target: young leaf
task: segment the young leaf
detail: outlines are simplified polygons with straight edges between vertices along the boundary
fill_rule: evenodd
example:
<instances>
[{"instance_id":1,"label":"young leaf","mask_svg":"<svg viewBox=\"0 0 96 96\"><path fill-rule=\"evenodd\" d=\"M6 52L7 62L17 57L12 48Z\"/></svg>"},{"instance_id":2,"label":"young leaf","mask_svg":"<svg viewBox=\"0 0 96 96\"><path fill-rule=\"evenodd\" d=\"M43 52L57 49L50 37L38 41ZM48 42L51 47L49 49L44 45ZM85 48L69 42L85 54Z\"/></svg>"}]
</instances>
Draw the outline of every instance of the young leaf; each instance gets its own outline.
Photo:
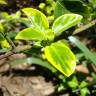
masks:
<instances>
[{"instance_id":1,"label":"young leaf","mask_svg":"<svg viewBox=\"0 0 96 96\"><path fill-rule=\"evenodd\" d=\"M86 86L84 89L83 87L80 91L80 96L91 96L89 95L90 93L90 92L88 88Z\"/></svg>"},{"instance_id":2,"label":"young leaf","mask_svg":"<svg viewBox=\"0 0 96 96\"><path fill-rule=\"evenodd\" d=\"M52 29L56 36L57 35L58 36L59 35L64 31L70 28L71 27L75 26L76 24L80 23L81 19L82 21L82 16L77 14L67 14L63 15L59 17L55 20L53 24Z\"/></svg>"},{"instance_id":3,"label":"young leaf","mask_svg":"<svg viewBox=\"0 0 96 96\"><path fill-rule=\"evenodd\" d=\"M10 46L8 42L6 41L8 40L2 40L4 41L0 41L1 47L4 48L10 48Z\"/></svg>"},{"instance_id":4,"label":"young leaf","mask_svg":"<svg viewBox=\"0 0 96 96\"><path fill-rule=\"evenodd\" d=\"M53 33L51 29L47 29L49 30L45 30L45 33L47 40L52 41L54 40L54 31Z\"/></svg>"},{"instance_id":5,"label":"young leaf","mask_svg":"<svg viewBox=\"0 0 96 96\"><path fill-rule=\"evenodd\" d=\"M86 96L90 94L90 92L88 88L87 89L88 83L89 82L83 81L82 81L79 86L81 90L80 91L80 96Z\"/></svg>"},{"instance_id":6,"label":"young leaf","mask_svg":"<svg viewBox=\"0 0 96 96\"><path fill-rule=\"evenodd\" d=\"M49 24L47 19L45 15L38 10L31 8L24 8L22 11L27 15L33 26L34 27L43 32L45 30L49 28Z\"/></svg>"},{"instance_id":7,"label":"young leaf","mask_svg":"<svg viewBox=\"0 0 96 96\"><path fill-rule=\"evenodd\" d=\"M14 14L11 16L15 19L19 19L21 15L21 12L19 11L17 11L16 14Z\"/></svg>"},{"instance_id":8,"label":"young leaf","mask_svg":"<svg viewBox=\"0 0 96 96\"><path fill-rule=\"evenodd\" d=\"M69 87L71 87L74 91L77 87L78 88L79 83L78 82L77 78L74 76L71 81L68 82Z\"/></svg>"},{"instance_id":9,"label":"young leaf","mask_svg":"<svg viewBox=\"0 0 96 96\"><path fill-rule=\"evenodd\" d=\"M45 56L48 61L56 68L61 72L67 76L69 76L74 72L76 64L76 60L75 56L72 52L63 42L59 41L55 43L54 43L49 46L46 46L44 52L45 52Z\"/></svg>"},{"instance_id":10,"label":"young leaf","mask_svg":"<svg viewBox=\"0 0 96 96\"><path fill-rule=\"evenodd\" d=\"M34 28L27 28L18 33L15 39L28 40L44 40L45 36L44 38L44 33L39 31L40 30L38 30Z\"/></svg>"}]
</instances>

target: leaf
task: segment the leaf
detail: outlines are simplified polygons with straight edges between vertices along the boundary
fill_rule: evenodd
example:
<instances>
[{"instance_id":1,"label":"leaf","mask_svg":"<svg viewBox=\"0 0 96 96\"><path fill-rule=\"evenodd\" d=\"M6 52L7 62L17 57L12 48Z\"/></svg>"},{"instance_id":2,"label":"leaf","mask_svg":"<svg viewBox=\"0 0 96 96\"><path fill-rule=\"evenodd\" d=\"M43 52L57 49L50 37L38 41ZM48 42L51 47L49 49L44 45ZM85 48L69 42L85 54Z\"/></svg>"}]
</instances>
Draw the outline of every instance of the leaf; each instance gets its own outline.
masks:
<instances>
[{"instance_id":1,"label":"leaf","mask_svg":"<svg viewBox=\"0 0 96 96\"><path fill-rule=\"evenodd\" d=\"M96 57L84 44L74 37L72 36L70 36L69 39L72 43L76 45L84 54L91 62L94 62L92 63L96 65Z\"/></svg>"},{"instance_id":2,"label":"leaf","mask_svg":"<svg viewBox=\"0 0 96 96\"><path fill-rule=\"evenodd\" d=\"M28 27L32 27L32 25L28 18L21 17L23 18L21 18L21 22L24 26Z\"/></svg>"},{"instance_id":3,"label":"leaf","mask_svg":"<svg viewBox=\"0 0 96 96\"><path fill-rule=\"evenodd\" d=\"M0 0L0 4L7 4L6 0Z\"/></svg>"},{"instance_id":4,"label":"leaf","mask_svg":"<svg viewBox=\"0 0 96 96\"><path fill-rule=\"evenodd\" d=\"M59 41L55 43L53 43L49 46L46 46L44 51L46 59L57 69L61 72L67 76L69 76L74 72L76 65L76 60L75 56L72 52L65 44L60 41Z\"/></svg>"},{"instance_id":5,"label":"leaf","mask_svg":"<svg viewBox=\"0 0 96 96\"><path fill-rule=\"evenodd\" d=\"M80 84L80 86L79 86L81 89L89 85L88 84L86 81L82 81Z\"/></svg>"},{"instance_id":6,"label":"leaf","mask_svg":"<svg viewBox=\"0 0 96 96\"><path fill-rule=\"evenodd\" d=\"M90 92L88 88L84 88L80 90L80 96L91 96L89 95L90 93Z\"/></svg>"},{"instance_id":7,"label":"leaf","mask_svg":"<svg viewBox=\"0 0 96 96\"><path fill-rule=\"evenodd\" d=\"M71 81L68 82L69 87L71 87L74 91L79 85L77 78L74 76Z\"/></svg>"},{"instance_id":8,"label":"leaf","mask_svg":"<svg viewBox=\"0 0 96 96\"><path fill-rule=\"evenodd\" d=\"M53 33L51 29L47 29L49 30L45 30L45 35L47 39L47 40L52 41L54 40L54 31Z\"/></svg>"},{"instance_id":9,"label":"leaf","mask_svg":"<svg viewBox=\"0 0 96 96\"><path fill-rule=\"evenodd\" d=\"M11 66L13 67L20 64L25 63L27 63L29 65L34 64L39 65L43 67L47 68L53 72L56 72L56 69L52 66L51 66L49 62L48 64L48 62L43 60L39 58L33 57L28 57L30 58L17 59L11 62Z\"/></svg>"},{"instance_id":10,"label":"leaf","mask_svg":"<svg viewBox=\"0 0 96 96\"><path fill-rule=\"evenodd\" d=\"M2 19L4 19L8 21L12 18L7 12L1 12L1 14L0 14Z\"/></svg>"},{"instance_id":11,"label":"leaf","mask_svg":"<svg viewBox=\"0 0 96 96\"><path fill-rule=\"evenodd\" d=\"M47 19L45 15L41 12L38 10L31 8L24 8L22 11L27 15L33 26L34 27L39 30L43 32L47 29L49 28L49 24Z\"/></svg>"},{"instance_id":12,"label":"leaf","mask_svg":"<svg viewBox=\"0 0 96 96\"><path fill-rule=\"evenodd\" d=\"M79 84L77 78L74 76L71 81L68 82L68 84L74 91L78 86Z\"/></svg>"},{"instance_id":13,"label":"leaf","mask_svg":"<svg viewBox=\"0 0 96 96\"><path fill-rule=\"evenodd\" d=\"M64 15L63 15L59 17L55 20L53 24L52 29L56 36L57 35L58 36L59 35L64 31L74 26L79 23L81 22L79 21L81 21L83 17L81 15L75 14L66 14Z\"/></svg>"},{"instance_id":14,"label":"leaf","mask_svg":"<svg viewBox=\"0 0 96 96\"><path fill-rule=\"evenodd\" d=\"M67 10L63 3L65 3L60 1L61 0L57 0L56 5L54 12L54 14L55 18L56 18L64 14L69 13L71 12Z\"/></svg>"},{"instance_id":15,"label":"leaf","mask_svg":"<svg viewBox=\"0 0 96 96\"><path fill-rule=\"evenodd\" d=\"M27 28L23 30L18 33L15 39L28 40L42 40L46 37L44 37L44 33L43 33L38 30L34 28Z\"/></svg>"},{"instance_id":16,"label":"leaf","mask_svg":"<svg viewBox=\"0 0 96 96\"><path fill-rule=\"evenodd\" d=\"M0 41L1 47L4 48L10 48L10 46L8 42L6 41L8 40L2 40L4 41Z\"/></svg>"},{"instance_id":17,"label":"leaf","mask_svg":"<svg viewBox=\"0 0 96 96\"><path fill-rule=\"evenodd\" d=\"M84 81L83 80L80 84L80 86L79 86L81 90L80 91L81 96L88 96L86 95L90 94L90 92L88 88L87 88L88 86L88 82Z\"/></svg>"},{"instance_id":18,"label":"leaf","mask_svg":"<svg viewBox=\"0 0 96 96\"><path fill-rule=\"evenodd\" d=\"M55 17L61 16L61 15L69 13L74 13L82 15L86 18L84 19L88 19L89 16L90 18L90 14L89 5L88 7L86 3L84 3L84 0L57 0L55 10ZM87 14L87 15L86 16L86 14Z\"/></svg>"},{"instance_id":19,"label":"leaf","mask_svg":"<svg viewBox=\"0 0 96 96\"><path fill-rule=\"evenodd\" d=\"M89 0L90 3L89 3L93 8L94 12L96 10L94 10L96 7L96 0Z\"/></svg>"},{"instance_id":20,"label":"leaf","mask_svg":"<svg viewBox=\"0 0 96 96\"><path fill-rule=\"evenodd\" d=\"M18 10L15 14L11 15L14 19L20 19L18 18L22 19L20 18L21 16L21 12L19 11Z\"/></svg>"}]
</instances>

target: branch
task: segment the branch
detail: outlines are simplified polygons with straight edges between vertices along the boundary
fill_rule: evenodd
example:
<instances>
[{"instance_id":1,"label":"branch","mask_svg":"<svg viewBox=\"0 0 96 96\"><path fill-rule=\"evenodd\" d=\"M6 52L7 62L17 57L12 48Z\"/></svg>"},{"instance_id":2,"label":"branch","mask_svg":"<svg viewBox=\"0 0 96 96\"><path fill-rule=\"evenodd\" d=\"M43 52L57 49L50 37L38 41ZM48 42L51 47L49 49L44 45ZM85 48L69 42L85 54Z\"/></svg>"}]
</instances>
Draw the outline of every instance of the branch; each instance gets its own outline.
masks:
<instances>
[{"instance_id":1,"label":"branch","mask_svg":"<svg viewBox=\"0 0 96 96\"><path fill-rule=\"evenodd\" d=\"M5 37L8 42L12 47L14 49L15 49L15 45L11 39L7 36L5 36Z\"/></svg>"},{"instance_id":2,"label":"branch","mask_svg":"<svg viewBox=\"0 0 96 96\"><path fill-rule=\"evenodd\" d=\"M0 60L8 57L14 54L14 52L10 51L6 53L5 54L0 56Z\"/></svg>"},{"instance_id":3,"label":"branch","mask_svg":"<svg viewBox=\"0 0 96 96\"><path fill-rule=\"evenodd\" d=\"M96 20L91 21L89 24L88 24L81 27L77 29L73 32L73 35L77 34L93 26L96 24Z\"/></svg>"},{"instance_id":4,"label":"branch","mask_svg":"<svg viewBox=\"0 0 96 96\"><path fill-rule=\"evenodd\" d=\"M23 45L25 46L20 46L16 47L14 50L8 52L3 55L0 56L0 60L8 57L14 54L22 52L31 48L33 46L27 45Z\"/></svg>"}]
</instances>

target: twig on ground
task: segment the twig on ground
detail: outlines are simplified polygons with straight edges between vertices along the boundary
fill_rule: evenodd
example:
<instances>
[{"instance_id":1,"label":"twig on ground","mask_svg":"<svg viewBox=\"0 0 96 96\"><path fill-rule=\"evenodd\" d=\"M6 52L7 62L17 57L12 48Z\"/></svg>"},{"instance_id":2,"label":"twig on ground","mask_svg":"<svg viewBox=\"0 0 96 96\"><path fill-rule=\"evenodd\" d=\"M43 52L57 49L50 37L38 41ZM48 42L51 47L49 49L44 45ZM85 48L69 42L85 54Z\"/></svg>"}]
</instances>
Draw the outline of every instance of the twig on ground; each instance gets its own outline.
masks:
<instances>
[{"instance_id":1,"label":"twig on ground","mask_svg":"<svg viewBox=\"0 0 96 96\"><path fill-rule=\"evenodd\" d=\"M23 45L25 46L19 46L15 48L15 49L4 54L0 56L0 60L8 57L16 53L19 53L26 50L30 49L32 46L28 45Z\"/></svg>"},{"instance_id":2,"label":"twig on ground","mask_svg":"<svg viewBox=\"0 0 96 96\"><path fill-rule=\"evenodd\" d=\"M92 21L86 25L85 25L81 27L80 27L73 32L73 35L77 34L93 26L96 24L96 19Z\"/></svg>"}]
</instances>

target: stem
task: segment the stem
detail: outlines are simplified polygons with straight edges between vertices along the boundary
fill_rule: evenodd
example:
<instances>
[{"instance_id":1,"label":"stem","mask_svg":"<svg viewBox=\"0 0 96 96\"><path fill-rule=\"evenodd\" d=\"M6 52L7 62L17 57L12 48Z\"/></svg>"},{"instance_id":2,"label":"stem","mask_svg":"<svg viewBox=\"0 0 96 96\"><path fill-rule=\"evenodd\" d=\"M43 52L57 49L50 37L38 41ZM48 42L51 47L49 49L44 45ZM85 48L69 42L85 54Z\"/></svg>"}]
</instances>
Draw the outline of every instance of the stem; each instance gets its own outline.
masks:
<instances>
[{"instance_id":1,"label":"stem","mask_svg":"<svg viewBox=\"0 0 96 96\"><path fill-rule=\"evenodd\" d=\"M73 32L73 35L77 34L93 26L96 24L96 20L91 21L89 24L88 24L81 27L77 29Z\"/></svg>"},{"instance_id":2,"label":"stem","mask_svg":"<svg viewBox=\"0 0 96 96\"><path fill-rule=\"evenodd\" d=\"M15 49L4 54L5 55L0 55L0 60L8 57L14 54L22 52L26 50L31 49L32 46L28 45L23 45L25 46L21 46L15 47Z\"/></svg>"},{"instance_id":3,"label":"stem","mask_svg":"<svg viewBox=\"0 0 96 96\"><path fill-rule=\"evenodd\" d=\"M5 36L5 37L8 42L12 47L12 49L15 49L15 45L11 39L7 36Z\"/></svg>"},{"instance_id":4,"label":"stem","mask_svg":"<svg viewBox=\"0 0 96 96\"><path fill-rule=\"evenodd\" d=\"M14 54L14 53L10 51L5 54L3 55L0 55L0 60L1 60L10 56Z\"/></svg>"}]
</instances>

